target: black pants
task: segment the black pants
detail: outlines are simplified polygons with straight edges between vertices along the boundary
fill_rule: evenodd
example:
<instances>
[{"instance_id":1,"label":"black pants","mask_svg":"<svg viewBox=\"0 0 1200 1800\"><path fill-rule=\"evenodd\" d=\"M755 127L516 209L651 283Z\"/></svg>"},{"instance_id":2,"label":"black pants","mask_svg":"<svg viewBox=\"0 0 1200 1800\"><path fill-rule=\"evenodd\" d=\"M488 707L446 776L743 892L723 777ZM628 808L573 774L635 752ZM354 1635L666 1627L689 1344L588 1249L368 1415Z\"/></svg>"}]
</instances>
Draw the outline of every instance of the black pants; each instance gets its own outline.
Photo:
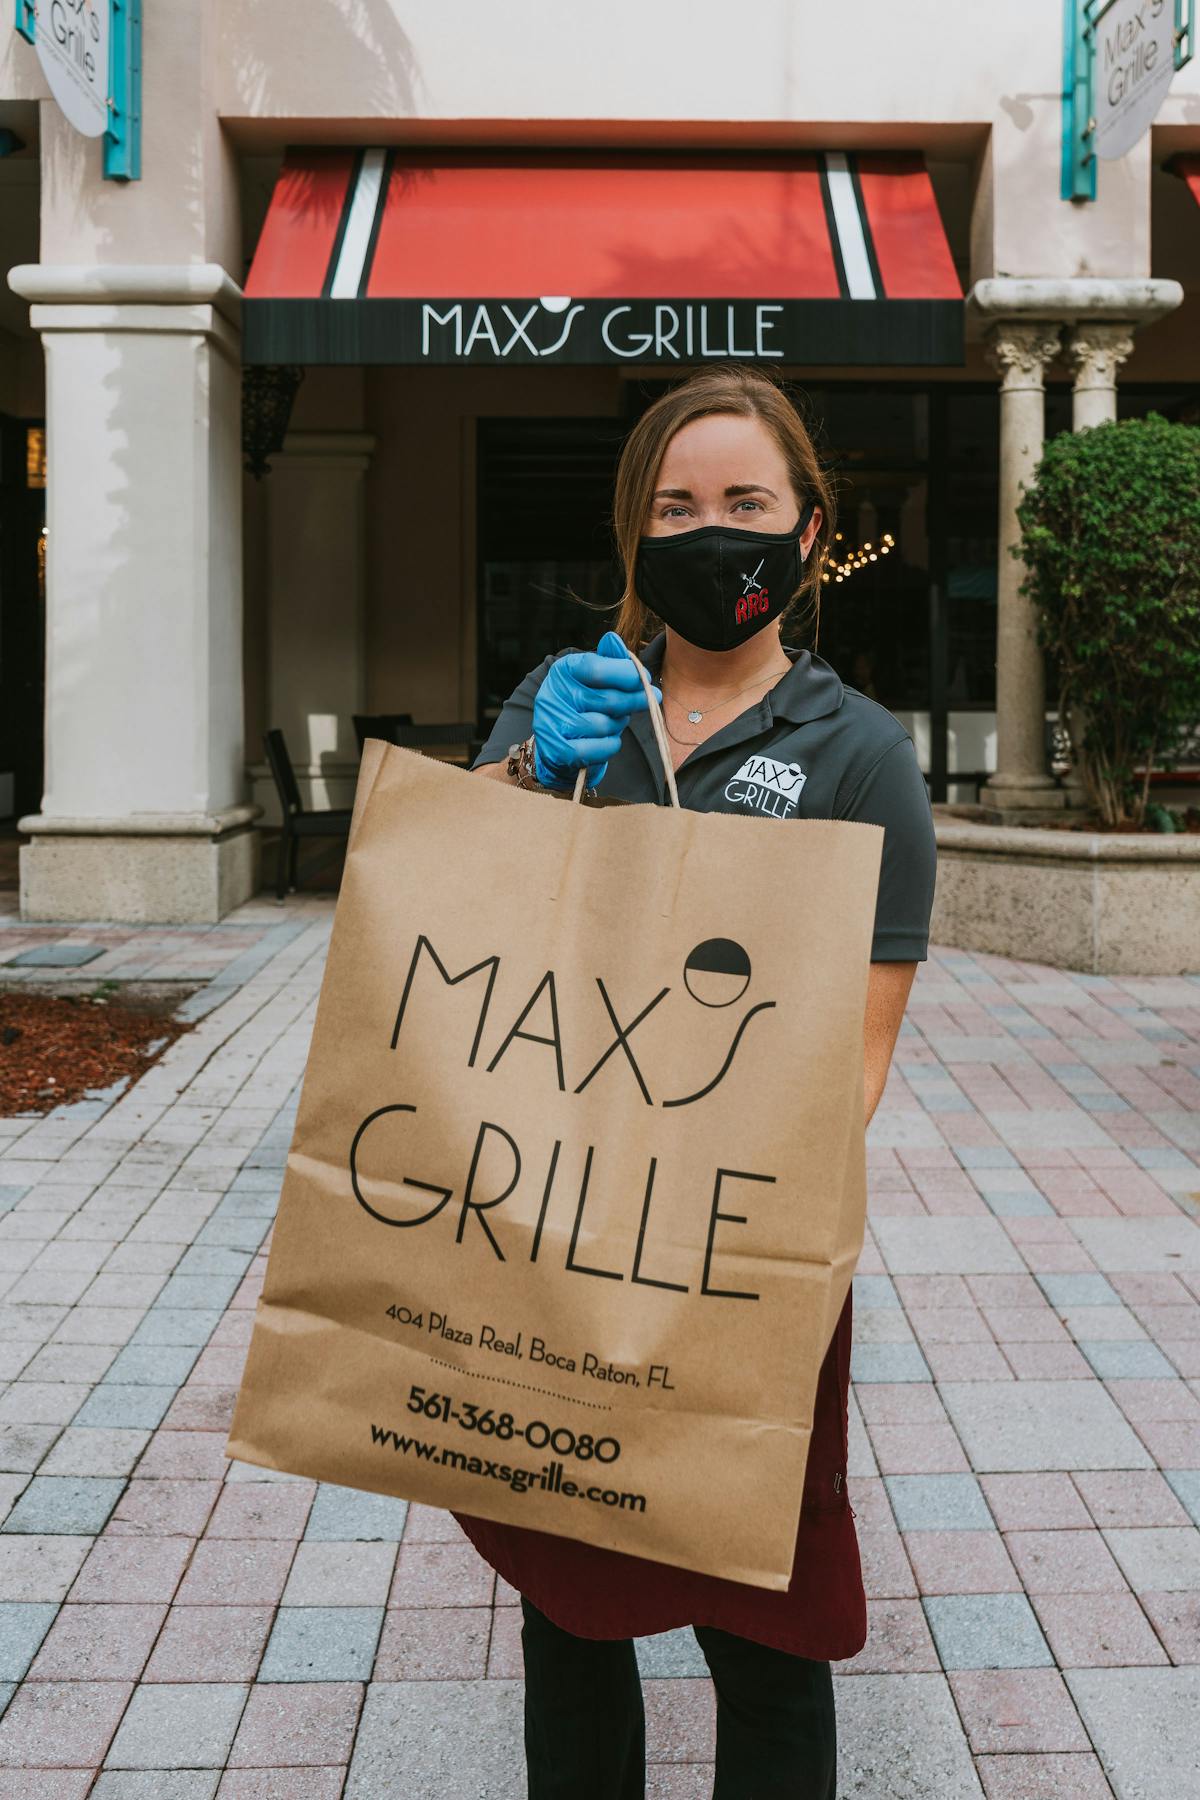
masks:
<instances>
[{"instance_id":1,"label":"black pants","mask_svg":"<svg viewBox=\"0 0 1200 1800\"><path fill-rule=\"evenodd\" d=\"M645 1725L641 1687L632 1640L598 1641L579 1638L559 1628L523 1598L523 1645L526 1680L525 1729L529 1800L643 1800L645 1779ZM828 1663L812 1661L699 1625L694 1632L709 1667L717 1694L716 1800L836 1800L836 1729L831 1673Z\"/></svg>"}]
</instances>

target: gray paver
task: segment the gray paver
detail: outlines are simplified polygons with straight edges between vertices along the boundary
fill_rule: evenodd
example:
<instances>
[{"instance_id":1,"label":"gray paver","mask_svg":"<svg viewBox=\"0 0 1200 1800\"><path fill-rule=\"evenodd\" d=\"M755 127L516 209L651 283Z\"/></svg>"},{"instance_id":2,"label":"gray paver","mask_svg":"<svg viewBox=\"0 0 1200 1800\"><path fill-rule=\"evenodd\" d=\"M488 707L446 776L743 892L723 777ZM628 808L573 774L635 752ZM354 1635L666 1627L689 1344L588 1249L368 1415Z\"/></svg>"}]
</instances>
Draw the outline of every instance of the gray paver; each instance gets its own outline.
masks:
<instances>
[{"instance_id":1,"label":"gray paver","mask_svg":"<svg viewBox=\"0 0 1200 1800\"><path fill-rule=\"evenodd\" d=\"M5 1533L72 1535L97 1534L102 1530L125 1488L123 1478L34 1476L0 1528Z\"/></svg>"},{"instance_id":2,"label":"gray paver","mask_svg":"<svg viewBox=\"0 0 1200 1800\"><path fill-rule=\"evenodd\" d=\"M981 1488L973 1475L965 1474L887 1476L885 1483L900 1530L994 1529L994 1522Z\"/></svg>"},{"instance_id":3,"label":"gray paver","mask_svg":"<svg viewBox=\"0 0 1200 1800\"><path fill-rule=\"evenodd\" d=\"M1119 1800L1176 1800L1200 1790L1200 1735L1195 1728L1200 1712L1200 1666L1174 1668L1091 1669L1066 1672L1065 1678Z\"/></svg>"},{"instance_id":4,"label":"gray paver","mask_svg":"<svg viewBox=\"0 0 1200 1800\"><path fill-rule=\"evenodd\" d=\"M1026 1268L1011 1239L996 1219L980 1217L914 1217L895 1216L873 1219L872 1230L891 1275L1021 1273Z\"/></svg>"},{"instance_id":5,"label":"gray paver","mask_svg":"<svg viewBox=\"0 0 1200 1800\"><path fill-rule=\"evenodd\" d=\"M1077 1273L1073 1274L1043 1274L1036 1277L1049 1303L1060 1310L1083 1306L1120 1306L1120 1296L1103 1275Z\"/></svg>"},{"instance_id":6,"label":"gray paver","mask_svg":"<svg viewBox=\"0 0 1200 1800\"><path fill-rule=\"evenodd\" d=\"M161 1422L177 1392L176 1386L118 1385L105 1382L96 1387L71 1422L77 1426L152 1429Z\"/></svg>"},{"instance_id":7,"label":"gray paver","mask_svg":"<svg viewBox=\"0 0 1200 1800\"><path fill-rule=\"evenodd\" d=\"M118 1355L110 1367L106 1379L108 1384L135 1384L155 1385L171 1383L178 1384L185 1380L196 1359L197 1349L192 1346L129 1344Z\"/></svg>"},{"instance_id":8,"label":"gray paver","mask_svg":"<svg viewBox=\"0 0 1200 1800\"><path fill-rule=\"evenodd\" d=\"M261 1681L368 1681L383 1620L384 1607L313 1607L293 1606L279 1608L259 1673Z\"/></svg>"},{"instance_id":9,"label":"gray paver","mask_svg":"<svg viewBox=\"0 0 1200 1800\"><path fill-rule=\"evenodd\" d=\"M130 1346L189 1346L199 1348L205 1345L223 1316L220 1308L181 1308L164 1306L156 1303L146 1314L130 1340Z\"/></svg>"},{"instance_id":10,"label":"gray paver","mask_svg":"<svg viewBox=\"0 0 1200 1800\"><path fill-rule=\"evenodd\" d=\"M51 1603L25 1603L3 1602L0 1606L0 1681L7 1683L22 1680L57 1612L57 1606Z\"/></svg>"},{"instance_id":11,"label":"gray paver","mask_svg":"<svg viewBox=\"0 0 1200 1800\"><path fill-rule=\"evenodd\" d=\"M923 1604L941 1661L947 1670L1023 1668L1051 1665L1054 1660L1026 1595L1003 1593L925 1597Z\"/></svg>"},{"instance_id":12,"label":"gray paver","mask_svg":"<svg viewBox=\"0 0 1200 1800\"><path fill-rule=\"evenodd\" d=\"M1183 1505L1190 1514L1194 1523L1200 1527L1200 1469L1193 1470L1169 1470L1164 1472L1166 1479Z\"/></svg>"},{"instance_id":13,"label":"gray paver","mask_svg":"<svg viewBox=\"0 0 1200 1800\"><path fill-rule=\"evenodd\" d=\"M1180 1215L1175 1217L1101 1218L1079 1218L1072 1222L1074 1232L1100 1269L1113 1272L1200 1271L1200 1233L1192 1220Z\"/></svg>"},{"instance_id":14,"label":"gray paver","mask_svg":"<svg viewBox=\"0 0 1200 1800\"><path fill-rule=\"evenodd\" d=\"M852 1379L858 1383L893 1383L928 1382L932 1380L932 1374L917 1343L859 1343L854 1344L852 1352Z\"/></svg>"},{"instance_id":15,"label":"gray paver","mask_svg":"<svg viewBox=\"0 0 1200 1800\"><path fill-rule=\"evenodd\" d=\"M249 1689L244 1684L210 1683L147 1684L135 1690L104 1763L106 1767L149 1770L219 1768L223 1765L234 1736Z\"/></svg>"},{"instance_id":16,"label":"gray paver","mask_svg":"<svg viewBox=\"0 0 1200 1800\"><path fill-rule=\"evenodd\" d=\"M635 1647L639 1671L643 1677L703 1677L708 1675L708 1667L695 1636L690 1627L682 1628L635 1640Z\"/></svg>"},{"instance_id":17,"label":"gray paver","mask_svg":"<svg viewBox=\"0 0 1200 1800\"><path fill-rule=\"evenodd\" d=\"M1190 1526L1113 1528L1104 1533L1108 1545L1130 1584L1136 1592L1200 1592L1200 1530Z\"/></svg>"},{"instance_id":18,"label":"gray paver","mask_svg":"<svg viewBox=\"0 0 1200 1800\"><path fill-rule=\"evenodd\" d=\"M207 1309L226 1306L240 1283L242 1276L198 1276L172 1275L163 1287L159 1297L164 1307L198 1308Z\"/></svg>"},{"instance_id":19,"label":"gray paver","mask_svg":"<svg viewBox=\"0 0 1200 1800\"><path fill-rule=\"evenodd\" d=\"M323 1483L318 1489L307 1523L305 1539L320 1541L362 1541L367 1540L398 1541L402 1535L408 1503L383 1495L349 1489Z\"/></svg>"},{"instance_id":20,"label":"gray paver","mask_svg":"<svg viewBox=\"0 0 1200 1800\"><path fill-rule=\"evenodd\" d=\"M90 1800L213 1800L221 1775L220 1769L183 1771L154 1769L145 1771L113 1770L102 1772L90 1792Z\"/></svg>"},{"instance_id":21,"label":"gray paver","mask_svg":"<svg viewBox=\"0 0 1200 1800\"><path fill-rule=\"evenodd\" d=\"M951 1800L982 1800L982 1791L946 1677L934 1673L838 1675L834 1682L837 1715L839 1772L837 1790L841 1800L929 1800L932 1795Z\"/></svg>"},{"instance_id":22,"label":"gray paver","mask_svg":"<svg viewBox=\"0 0 1200 1800\"><path fill-rule=\"evenodd\" d=\"M947 1382L938 1390L974 1469L981 1472L1150 1468L1154 1462L1102 1386L1084 1381L1045 1381L1032 1379L1015 1382Z\"/></svg>"},{"instance_id":23,"label":"gray paver","mask_svg":"<svg viewBox=\"0 0 1200 1800\"><path fill-rule=\"evenodd\" d=\"M397 1769L403 1769L413 1794L486 1795L488 1800L524 1800L527 1790L522 1744L523 1716L522 1683L490 1679L484 1682L441 1681L375 1684L367 1692L344 1800L378 1800L393 1789Z\"/></svg>"},{"instance_id":24,"label":"gray paver","mask_svg":"<svg viewBox=\"0 0 1200 1800\"><path fill-rule=\"evenodd\" d=\"M1098 1376L1105 1379L1170 1379L1175 1373L1173 1366L1153 1343L1133 1341L1079 1341L1078 1347Z\"/></svg>"}]
</instances>

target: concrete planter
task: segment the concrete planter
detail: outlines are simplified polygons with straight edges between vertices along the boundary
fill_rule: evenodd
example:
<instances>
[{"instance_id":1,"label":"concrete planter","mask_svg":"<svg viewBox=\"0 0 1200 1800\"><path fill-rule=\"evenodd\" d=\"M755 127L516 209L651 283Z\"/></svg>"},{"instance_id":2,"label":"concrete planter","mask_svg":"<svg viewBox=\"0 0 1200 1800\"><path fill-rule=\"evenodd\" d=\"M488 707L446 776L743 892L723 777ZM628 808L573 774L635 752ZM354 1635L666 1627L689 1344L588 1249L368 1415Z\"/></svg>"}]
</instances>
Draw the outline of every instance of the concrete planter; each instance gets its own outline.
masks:
<instances>
[{"instance_id":1,"label":"concrete planter","mask_svg":"<svg viewBox=\"0 0 1200 1800\"><path fill-rule=\"evenodd\" d=\"M1175 975L1200 972L1200 835L1111 835L977 824L947 808L935 808L939 863L932 929L934 942L1094 973Z\"/></svg>"}]
</instances>

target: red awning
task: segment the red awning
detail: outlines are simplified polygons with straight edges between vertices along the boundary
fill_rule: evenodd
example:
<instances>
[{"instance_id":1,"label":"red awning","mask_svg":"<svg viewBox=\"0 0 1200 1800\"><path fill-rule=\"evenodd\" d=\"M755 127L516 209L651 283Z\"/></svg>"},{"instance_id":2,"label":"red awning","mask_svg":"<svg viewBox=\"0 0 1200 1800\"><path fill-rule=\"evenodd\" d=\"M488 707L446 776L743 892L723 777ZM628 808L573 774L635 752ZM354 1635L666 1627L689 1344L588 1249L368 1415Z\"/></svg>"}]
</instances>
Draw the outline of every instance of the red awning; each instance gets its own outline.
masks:
<instances>
[{"instance_id":1,"label":"red awning","mask_svg":"<svg viewBox=\"0 0 1200 1800\"><path fill-rule=\"evenodd\" d=\"M1167 166L1187 183L1195 199L1200 203L1200 154L1192 154L1180 153L1173 157Z\"/></svg>"},{"instance_id":2,"label":"red awning","mask_svg":"<svg viewBox=\"0 0 1200 1800\"><path fill-rule=\"evenodd\" d=\"M961 291L928 174L920 155L834 152L781 155L493 155L327 148L288 151L245 286L250 360L401 361L694 361L719 355L811 361L961 361Z\"/></svg>"}]
</instances>

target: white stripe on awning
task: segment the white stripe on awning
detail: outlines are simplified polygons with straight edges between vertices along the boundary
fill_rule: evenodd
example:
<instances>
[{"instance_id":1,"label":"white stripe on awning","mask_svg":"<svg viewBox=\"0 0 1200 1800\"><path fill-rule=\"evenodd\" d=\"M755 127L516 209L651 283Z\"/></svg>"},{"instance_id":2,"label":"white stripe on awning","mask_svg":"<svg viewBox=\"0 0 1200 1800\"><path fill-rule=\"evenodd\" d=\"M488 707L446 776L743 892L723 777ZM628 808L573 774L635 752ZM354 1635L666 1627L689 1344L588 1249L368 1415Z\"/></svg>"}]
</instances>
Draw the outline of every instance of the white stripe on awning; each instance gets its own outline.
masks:
<instances>
[{"instance_id":1,"label":"white stripe on awning","mask_svg":"<svg viewBox=\"0 0 1200 1800\"><path fill-rule=\"evenodd\" d=\"M873 277L855 191L847 159L843 152L827 152L824 156L830 198L849 297L855 300L875 300L878 296Z\"/></svg>"},{"instance_id":2,"label":"white stripe on awning","mask_svg":"<svg viewBox=\"0 0 1200 1800\"><path fill-rule=\"evenodd\" d=\"M351 202L344 235L330 290L330 297L334 299L354 299L358 296L380 197L386 154L383 148L365 149Z\"/></svg>"}]
</instances>

